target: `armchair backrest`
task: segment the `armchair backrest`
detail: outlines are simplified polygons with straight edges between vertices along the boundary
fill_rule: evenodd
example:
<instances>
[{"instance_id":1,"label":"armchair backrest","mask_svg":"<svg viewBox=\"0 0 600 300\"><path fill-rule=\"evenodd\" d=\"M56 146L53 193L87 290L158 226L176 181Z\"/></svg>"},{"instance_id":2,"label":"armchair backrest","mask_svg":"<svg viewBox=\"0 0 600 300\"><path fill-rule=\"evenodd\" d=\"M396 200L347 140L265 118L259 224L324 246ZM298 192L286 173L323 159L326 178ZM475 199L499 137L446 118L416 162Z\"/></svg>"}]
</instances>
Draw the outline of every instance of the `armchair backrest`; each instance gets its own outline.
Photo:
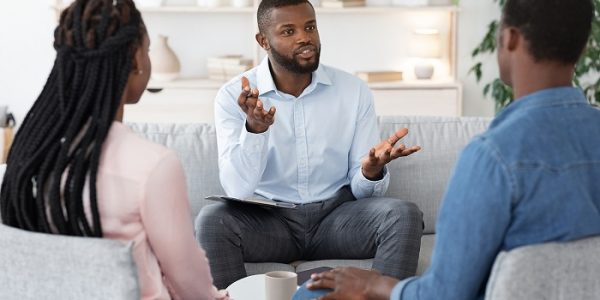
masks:
<instances>
[{"instance_id":1,"label":"armchair backrest","mask_svg":"<svg viewBox=\"0 0 600 300\"><path fill-rule=\"evenodd\" d=\"M542 299L547 300L596 299L600 298L600 236L568 242L556 242L527 246L500 253L496 259L487 286L485 300L507 300Z\"/></svg>"},{"instance_id":2,"label":"armchair backrest","mask_svg":"<svg viewBox=\"0 0 600 300\"><path fill-rule=\"evenodd\" d=\"M92 238L74 237L25 231L0 224L0 299L18 299L22 300L35 299L128 299L135 300L140 299L136 265L131 254L133 242L125 243L115 240Z\"/></svg>"}]
</instances>

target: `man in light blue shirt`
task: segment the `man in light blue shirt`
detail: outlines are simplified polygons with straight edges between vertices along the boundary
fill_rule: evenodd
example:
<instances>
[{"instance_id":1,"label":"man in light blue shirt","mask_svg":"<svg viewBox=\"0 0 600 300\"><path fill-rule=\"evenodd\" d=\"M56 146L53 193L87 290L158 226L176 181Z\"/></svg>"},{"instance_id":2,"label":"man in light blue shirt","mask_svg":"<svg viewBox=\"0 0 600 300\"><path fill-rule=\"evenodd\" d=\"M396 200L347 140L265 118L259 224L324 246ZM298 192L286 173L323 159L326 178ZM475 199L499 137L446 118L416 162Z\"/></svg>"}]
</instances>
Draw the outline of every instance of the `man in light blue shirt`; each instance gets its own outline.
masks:
<instances>
[{"instance_id":1,"label":"man in light blue shirt","mask_svg":"<svg viewBox=\"0 0 600 300\"><path fill-rule=\"evenodd\" d=\"M289 263L297 260L374 258L373 267L387 275L403 278L414 275L416 271L422 228L422 214L413 203L383 197L389 184L389 174L384 166L392 160L419 151L419 146L407 147L397 142L409 132L404 128L380 143L372 95L366 84L350 74L319 63L320 44L314 10L308 0L263 0L258 9L259 32L256 36L257 41L269 54L258 66L225 84L216 96L215 113L221 183L227 195L239 198L251 197L254 193L267 198L298 204L298 209L270 208L229 203L210 205L203 209L196 221L197 237L207 253L216 287L223 288L246 275L244 262L274 262Z\"/></svg>"},{"instance_id":2,"label":"man in light blue shirt","mask_svg":"<svg viewBox=\"0 0 600 300\"><path fill-rule=\"evenodd\" d=\"M499 252L527 245L555 241L570 241L600 234L600 120L600 111L590 105L581 90L572 87L574 67L588 41L594 9L590 0L506 0L498 42L498 59L501 79L513 88L515 101L497 116L486 132L472 141L461 154L444 198L436 228L436 239L430 268L421 276L400 280L369 271L350 268L312 275L313 282L308 284L310 289L328 288L333 290L312 293L302 288L294 299L312 299L325 294L321 299L377 299L460 300L483 299L486 285L494 260Z\"/></svg>"}]
</instances>

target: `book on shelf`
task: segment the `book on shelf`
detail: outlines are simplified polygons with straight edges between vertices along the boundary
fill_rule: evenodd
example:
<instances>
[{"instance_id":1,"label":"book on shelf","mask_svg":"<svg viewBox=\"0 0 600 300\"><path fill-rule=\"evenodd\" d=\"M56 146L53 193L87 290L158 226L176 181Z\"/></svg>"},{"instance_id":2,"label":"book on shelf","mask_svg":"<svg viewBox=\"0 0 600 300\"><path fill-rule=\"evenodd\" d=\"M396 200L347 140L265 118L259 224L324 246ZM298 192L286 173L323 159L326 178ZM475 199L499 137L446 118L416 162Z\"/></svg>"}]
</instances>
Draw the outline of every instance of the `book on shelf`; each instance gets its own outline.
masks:
<instances>
[{"instance_id":1,"label":"book on shelf","mask_svg":"<svg viewBox=\"0 0 600 300\"><path fill-rule=\"evenodd\" d=\"M321 7L326 8L336 8L357 7L362 7L366 6L366 1L362 0L353 0L347 1L349 0L341 1L332 1L329 0L321 2Z\"/></svg>"},{"instance_id":2,"label":"book on shelf","mask_svg":"<svg viewBox=\"0 0 600 300\"><path fill-rule=\"evenodd\" d=\"M223 55L225 56L208 57L206 62L210 65L251 65L253 64L253 60L249 58L245 58L241 55Z\"/></svg>"},{"instance_id":3,"label":"book on shelf","mask_svg":"<svg viewBox=\"0 0 600 300\"><path fill-rule=\"evenodd\" d=\"M356 76L366 82L376 82L395 81L399 81L403 79L402 72L400 71L360 71L356 72Z\"/></svg>"},{"instance_id":4,"label":"book on shelf","mask_svg":"<svg viewBox=\"0 0 600 300\"><path fill-rule=\"evenodd\" d=\"M237 75L246 71L250 69L253 66L243 66L245 65L237 66L215 66L209 65L208 68L208 73L211 74L220 74L233 75Z\"/></svg>"},{"instance_id":5,"label":"book on shelf","mask_svg":"<svg viewBox=\"0 0 600 300\"><path fill-rule=\"evenodd\" d=\"M207 58L207 62L208 74L209 79L222 80L228 80L232 78L241 73L245 72L253 67L253 63L252 59L245 58L240 55L224 55L226 56L211 57Z\"/></svg>"}]
</instances>

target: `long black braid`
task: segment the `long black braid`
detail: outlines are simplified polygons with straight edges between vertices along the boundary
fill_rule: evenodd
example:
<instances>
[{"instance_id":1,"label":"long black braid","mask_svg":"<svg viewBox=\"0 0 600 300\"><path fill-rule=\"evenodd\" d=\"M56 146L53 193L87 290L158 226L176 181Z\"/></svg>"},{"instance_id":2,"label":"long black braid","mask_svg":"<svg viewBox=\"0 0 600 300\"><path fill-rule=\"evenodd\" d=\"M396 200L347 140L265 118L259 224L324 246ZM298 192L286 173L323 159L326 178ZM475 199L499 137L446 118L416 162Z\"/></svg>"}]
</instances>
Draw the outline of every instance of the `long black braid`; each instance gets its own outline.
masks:
<instances>
[{"instance_id":1,"label":"long black braid","mask_svg":"<svg viewBox=\"0 0 600 300\"><path fill-rule=\"evenodd\" d=\"M77 0L62 12L59 24L54 33L57 56L48 79L40 95L25 118L14 140L9 154L0 197L0 208L3 224L32 231L69 235L102 237L102 229L98 209L96 183L98 167L102 146L117 112L131 70L133 56L146 32L140 14L132 0ZM85 182L89 180L91 224L84 211L83 194Z\"/></svg>"}]
</instances>

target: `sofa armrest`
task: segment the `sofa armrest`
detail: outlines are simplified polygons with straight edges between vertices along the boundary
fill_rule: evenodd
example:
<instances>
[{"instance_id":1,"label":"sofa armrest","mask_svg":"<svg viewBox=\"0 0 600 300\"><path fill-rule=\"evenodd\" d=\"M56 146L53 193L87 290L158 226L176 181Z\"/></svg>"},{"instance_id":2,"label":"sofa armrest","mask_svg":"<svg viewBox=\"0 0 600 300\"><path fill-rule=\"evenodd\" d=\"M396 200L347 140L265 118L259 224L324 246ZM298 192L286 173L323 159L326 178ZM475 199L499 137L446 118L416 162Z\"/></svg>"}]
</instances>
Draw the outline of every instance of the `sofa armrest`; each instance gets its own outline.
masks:
<instances>
[{"instance_id":1,"label":"sofa armrest","mask_svg":"<svg viewBox=\"0 0 600 300\"><path fill-rule=\"evenodd\" d=\"M600 293L600 281L597 276L600 272L600 257L598 250L600 246L600 236L568 242L556 242L520 247L507 252L501 252L496 259L487 285L485 300L553 299L596 299Z\"/></svg>"}]
</instances>

